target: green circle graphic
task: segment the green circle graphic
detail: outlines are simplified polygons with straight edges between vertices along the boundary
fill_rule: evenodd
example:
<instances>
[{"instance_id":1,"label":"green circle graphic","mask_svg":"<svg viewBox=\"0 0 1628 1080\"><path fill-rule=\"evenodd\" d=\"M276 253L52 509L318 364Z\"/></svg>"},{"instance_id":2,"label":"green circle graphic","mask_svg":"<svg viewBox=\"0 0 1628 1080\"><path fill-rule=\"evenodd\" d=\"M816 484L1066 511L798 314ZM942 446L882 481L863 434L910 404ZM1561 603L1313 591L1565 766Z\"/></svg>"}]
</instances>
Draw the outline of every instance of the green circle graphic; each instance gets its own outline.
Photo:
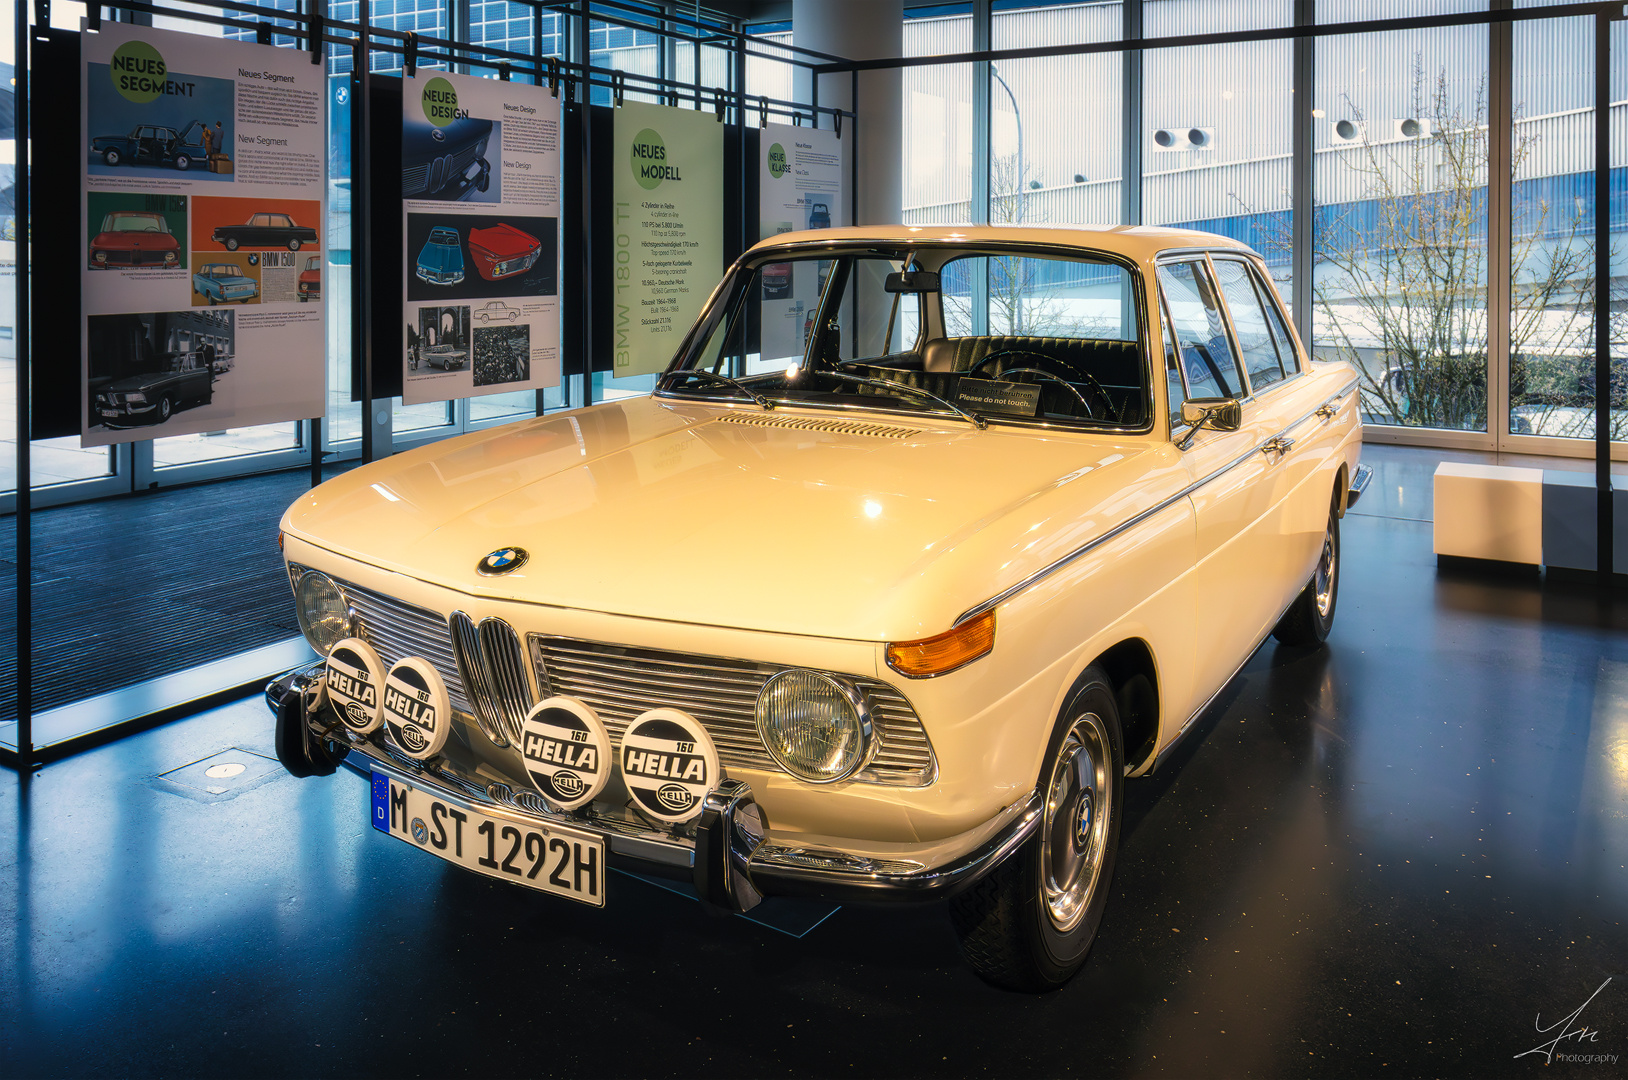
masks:
<instances>
[{"instance_id":1,"label":"green circle graphic","mask_svg":"<svg viewBox=\"0 0 1628 1080\"><path fill-rule=\"evenodd\" d=\"M784 147L780 143L775 143L769 148L767 162L772 178L779 179L789 171L789 165Z\"/></svg>"},{"instance_id":2,"label":"green circle graphic","mask_svg":"<svg viewBox=\"0 0 1628 1080\"><path fill-rule=\"evenodd\" d=\"M649 190L657 188L669 174L669 168L664 141L656 130L645 128L635 136L630 151L631 168L637 181L642 188Z\"/></svg>"},{"instance_id":3,"label":"green circle graphic","mask_svg":"<svg viewBox=\"0 0 1628 1080\"><path fill-rule=\"evenodd\" d=\"M444 78L437 77L429 80L425 85L421 95L421 105L426 119L434 126L440 128L448 126L458 118L458 98L456 90L452 84Z\"/></svg>"},{"instance_id":4,"label":"green circle graphic","mask_svg":"<svg viewBox=\"0 0 1628 1080\"><path fill-rule=\"evenodd\" d=\"M163 95L167 78L167 67L161 55L152 45L140 40L132 40L124 43L115 50L110 63L110 74L116 90L126 99L137 104L148 104Z\"/></svg>"}]
</instances>

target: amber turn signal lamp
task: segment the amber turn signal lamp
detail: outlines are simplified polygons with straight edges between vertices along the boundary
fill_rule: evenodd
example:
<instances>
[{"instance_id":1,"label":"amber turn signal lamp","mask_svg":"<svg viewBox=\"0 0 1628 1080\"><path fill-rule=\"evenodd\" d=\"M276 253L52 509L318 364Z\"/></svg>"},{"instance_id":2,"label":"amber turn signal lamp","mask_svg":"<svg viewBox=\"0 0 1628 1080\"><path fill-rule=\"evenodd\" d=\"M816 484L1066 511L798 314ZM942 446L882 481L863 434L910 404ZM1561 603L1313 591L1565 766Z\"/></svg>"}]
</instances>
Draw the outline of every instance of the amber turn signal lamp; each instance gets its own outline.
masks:
<instances>
[{"instance_id":1,"label":"amber turn signal lamp","mask_svg":"<svg viewBox=\"0 0 1628 1080\"><path fill-rule=\"evenodd\" d=\"M954 670L983 656L992 650L995 634L995 613L991 610L945 633L914 641L888 644L886 656L889 667L908 677L921 678L943 674Z\"/></svg>"},{"instance_id":2,"label":"amber turn signal lamp","mask_svg":"<svg viewBox=\"0 0 1628 1080\"><path fill-rule=\"evenodd\" d=\"M281 553L284 549L284 535L280 530L277 534L277 547Z\"/></svg>"}]
</instances>

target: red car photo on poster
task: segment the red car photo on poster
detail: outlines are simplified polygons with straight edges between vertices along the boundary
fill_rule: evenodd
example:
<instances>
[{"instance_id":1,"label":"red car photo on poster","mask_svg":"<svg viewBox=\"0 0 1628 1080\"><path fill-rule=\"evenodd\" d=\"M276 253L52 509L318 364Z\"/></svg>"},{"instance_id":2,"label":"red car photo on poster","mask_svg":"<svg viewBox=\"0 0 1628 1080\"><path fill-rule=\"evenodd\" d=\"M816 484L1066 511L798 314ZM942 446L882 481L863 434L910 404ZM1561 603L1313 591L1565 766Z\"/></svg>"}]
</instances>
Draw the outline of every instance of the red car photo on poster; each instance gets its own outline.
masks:
<instances>
[{"instance_id":1,"label":"red car photo on poster","mask_svg":"<svg viewBox=\"0 0 1628 1080\"><path fill-rule=\"evenodd\" d=\"M321 256L311 256L306 261L305 267L300 274L298 280L298 295L301 302L320 299L321 291L321 268L322 260Z\"/></svg>"},{"instance_id":2,"label":"red car photo on poster","mask_svg":"<svg viewBox=\"0 0 1628 1080\"><path fill-rule=\"evenodd\" d=\"M121 210L104 215L100 229L91 241L89 263L91 268L158 266L163 268L180 266L180 245L163 214L154 212Z\"/></svg>"},{"instance_id":3,"label":"red car photo on poster","mask_svg":"<svg viewBox=\"0 0 1628 1080\"><path fill-rule=\"evenodd\" d=\"M490 228L469 230L468 245L471 258L481 276L489 281L524 272L535 264L541 252L541 243L537 238L507 223L501 223Z\"/></svg>"}]
</instances>

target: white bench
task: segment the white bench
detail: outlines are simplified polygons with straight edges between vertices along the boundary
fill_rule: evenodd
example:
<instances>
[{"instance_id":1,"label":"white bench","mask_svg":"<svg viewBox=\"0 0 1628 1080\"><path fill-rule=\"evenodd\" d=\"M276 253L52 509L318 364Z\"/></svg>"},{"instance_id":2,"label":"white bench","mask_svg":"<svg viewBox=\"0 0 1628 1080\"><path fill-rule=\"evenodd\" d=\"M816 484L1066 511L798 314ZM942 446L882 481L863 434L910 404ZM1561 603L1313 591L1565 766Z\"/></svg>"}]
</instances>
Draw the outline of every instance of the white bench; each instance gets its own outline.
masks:
<instances>
[{"instance_id":1,"label":"white bench","mask_svg":"<svg viewBox=\"0 0 1628 1080\"><path fill-rule=\"evenodd\" d=\"M1596 489L1592 473L1452 462L1441 462L1434 475L1433 551L1438 555L1581 570L1596 569ZM1618 573L1628 572L1628 490L1613 491L1614 534L1613 569Z\"/></svg>"}]
</instances>

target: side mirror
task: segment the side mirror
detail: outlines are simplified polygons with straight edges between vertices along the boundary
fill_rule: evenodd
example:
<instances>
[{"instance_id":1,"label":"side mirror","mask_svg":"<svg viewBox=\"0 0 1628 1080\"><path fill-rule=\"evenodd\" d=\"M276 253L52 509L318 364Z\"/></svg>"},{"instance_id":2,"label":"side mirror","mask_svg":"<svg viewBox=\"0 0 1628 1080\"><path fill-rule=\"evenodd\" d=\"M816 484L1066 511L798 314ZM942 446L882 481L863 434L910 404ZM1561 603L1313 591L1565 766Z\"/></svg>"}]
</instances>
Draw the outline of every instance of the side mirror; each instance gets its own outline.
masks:
<instances>
[{"instance_id":1,"label":"side mirror","mask_svg":"<svg viewBox=\"0 0 1628 1080\"><path fill-rule=\"evenodd\" d=\"M1199 430L1207 428L1222 431L1235 431L1240 429L1242 422L1241 404L1234 398L1223 397L1219 398L1195 398L1184 401L1182 407L1182 422L1190 426L1190 430L1177 444L1178 449L1185 450Z\"/></svg>"}]
</instances>

